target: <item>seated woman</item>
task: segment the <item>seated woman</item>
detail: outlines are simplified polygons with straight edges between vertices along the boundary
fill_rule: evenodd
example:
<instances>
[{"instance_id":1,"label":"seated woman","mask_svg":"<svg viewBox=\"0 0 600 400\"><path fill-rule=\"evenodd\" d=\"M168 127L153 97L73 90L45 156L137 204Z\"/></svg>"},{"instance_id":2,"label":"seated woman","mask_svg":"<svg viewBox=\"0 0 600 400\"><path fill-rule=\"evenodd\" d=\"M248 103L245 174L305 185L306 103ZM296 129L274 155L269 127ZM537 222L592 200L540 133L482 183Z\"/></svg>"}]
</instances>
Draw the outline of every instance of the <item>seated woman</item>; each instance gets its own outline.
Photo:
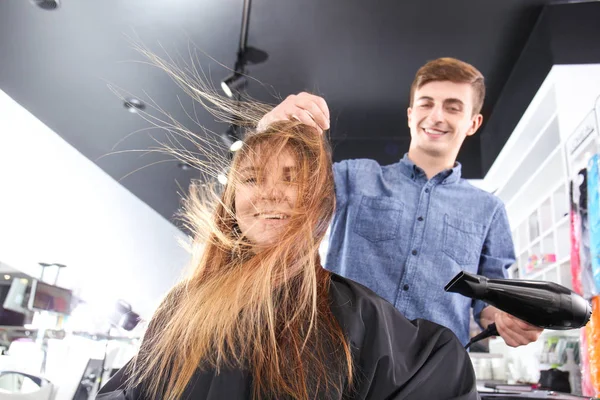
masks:
<instances>
[{"instance_id":1,"label":"seated woman","mask_svg":"<svg viewBox=\"0 0 600 400\"><path fill-rule=\"evenodd\" d=\"M264 132L248 132L242 149L235 153L220 200L214 200L211 213L207 211L207 198L194 189L187 202L188 224L195 232L194 246L198 249L191 276L172 289L152 318L138 354L101 389L98 399L212 399L477 399L475 376L468 355L450 330L424 320L409 321L390 304L362 285L331 273L321 267L318 249L333 216L335 202L331 155L326 139L312 128L297 122L281 122L268 127Z\"/></svg>"}]
</instances>

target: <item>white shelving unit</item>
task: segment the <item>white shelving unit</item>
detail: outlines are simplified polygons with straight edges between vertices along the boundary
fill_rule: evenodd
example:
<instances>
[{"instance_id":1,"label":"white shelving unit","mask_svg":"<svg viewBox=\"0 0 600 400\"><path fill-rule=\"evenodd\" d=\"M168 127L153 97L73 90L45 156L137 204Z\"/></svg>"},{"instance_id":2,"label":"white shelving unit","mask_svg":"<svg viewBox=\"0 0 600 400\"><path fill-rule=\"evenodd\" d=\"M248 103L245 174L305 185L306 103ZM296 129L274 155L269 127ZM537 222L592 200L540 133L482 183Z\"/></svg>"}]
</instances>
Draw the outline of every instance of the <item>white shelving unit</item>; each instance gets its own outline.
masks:
<instances>
[{"instance_id":1,"label":"white shelving unit","mask_svg":"<svg viewBox=\"0 0 600 400\"><path fill-rule=\"evenodd\" d=\"M505 203L512 229L517 261L509 270L509 277L514 278L549 281L558 283L567 287L572 288L570 266L570 236L569 193L565 153L565 143L560 134L555 86L550 78L542 87L530 106L505 149L504 165L496 168L497 194ZM536 256L540 261L534 269L527 268L531 256ZM554 262L542 263L544 256L551 256L555 258Z\"/></svg>"},{"instance_id":2,"label":"white shelving unit","mask_svg":"<svg viewBox=\"0 0 600 400\"><path fill-rule=\"evenodd\" d=\"M521 222L513 232L517 261L509 271L512 278L540 280L555 282L567 287L571 288L570 255L570 224L567 182L563 181L554 187L550 194L543 198ZM528 269L529 260L530 256L536 256L541 260L546 255L552 255L557 261L549 263L540 263L533 269Z\"/></svg>"},{"instance_id":3,"label":"white shelving unit","mask_svg":"<svg viewBox=\"0 0 600 400\"><path fill-rule=\"evenodd\" d=\"M556 282L567 287L572 288L570 261L570 215L568 176L566 154L569 149L569 164L575 171L585 166L573 162L574 151L589 159L585 154L597 152L600 144L583 143L575 149L569 138L583 137L589 129L586 121L592 109L596 107L597 120L600 120L600 64L594 65L554 66L512 133L508 141L479 186L495 194L505 203L514 241L517 261L509 270L509 277ZM566 331L545 331L537 342L517 348L508 348L500 337L489 341L490 353L502 354L507 370L507 380L539 380L539 370L551 366L540 362L545 339L556 335L578 340L579 330ZM556 254L556 261L529 271L525 268L531 255L540 257L546 254Z\"/></svg>"}]
</instances>

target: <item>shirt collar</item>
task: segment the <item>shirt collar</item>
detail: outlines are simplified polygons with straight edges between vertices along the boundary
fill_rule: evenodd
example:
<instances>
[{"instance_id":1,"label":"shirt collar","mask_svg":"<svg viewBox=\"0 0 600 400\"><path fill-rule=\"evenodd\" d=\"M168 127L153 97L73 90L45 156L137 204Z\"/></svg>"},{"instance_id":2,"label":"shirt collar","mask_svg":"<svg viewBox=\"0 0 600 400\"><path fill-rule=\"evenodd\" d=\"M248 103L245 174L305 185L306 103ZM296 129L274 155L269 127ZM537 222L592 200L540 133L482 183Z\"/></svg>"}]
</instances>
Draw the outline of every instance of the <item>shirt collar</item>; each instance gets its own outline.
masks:
<instances>
[{"instance_id":1,"label":"shirt collar","mask_svg":"<svg viewBox=\"0 0 600 400\"><path fill-rule=\"evenodd\" d=\"M422 176L426 178L425 172L411 161L408 156L407 152L400 161L401 172L406 176L411 179L415 180L417 177ZM447 184L456 182L461 178L462 166L459 162L455 162L454 168L444 170L432 178L438 181Z\"/></svg>"}]
</instances>

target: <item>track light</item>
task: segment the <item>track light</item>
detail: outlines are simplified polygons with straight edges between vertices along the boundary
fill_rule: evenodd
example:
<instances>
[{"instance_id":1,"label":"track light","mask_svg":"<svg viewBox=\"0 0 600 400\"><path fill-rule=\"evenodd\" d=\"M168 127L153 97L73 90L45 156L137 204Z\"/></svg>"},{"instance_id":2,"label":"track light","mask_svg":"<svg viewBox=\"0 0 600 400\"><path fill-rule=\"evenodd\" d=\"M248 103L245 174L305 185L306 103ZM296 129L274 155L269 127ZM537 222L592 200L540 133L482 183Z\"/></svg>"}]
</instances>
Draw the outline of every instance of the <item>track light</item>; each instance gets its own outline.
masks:
<instances>
[{"instance_id":1,"label":"track light","mask_svg":"<svg viewBox=\"0 0 600 400\"><path fill-rule=\"evenodd\" d=\"M233 73L221 82L221 87L224 92L228 97L233 98L235 93L241 91L245 87L246 83L246 79L241 72L237 71Z\"/></svg>"},{"instance_id":2,"label":"track light","mask_svg":"<svg viewBox=\"0 0 600 400\"><path fill-rule=\"evenodd\" d=\"M235 98L239 102L240 92L246 85L247 81L245 75L247 73L246 66L250 64L258 64L267 60L268 56L266 52L249 46L247 44L251 6L252 0L243 0L242 22L240 32L240 37L239 46L237 51L235 64L233 69L233 73L221 82L221 86L225 94L231 98Z\"/></svg>"},{"instance_id":3,"label":"track light","mask_svg":"<svg viewBox=\"0 0 600 400\"><path fill-rule=\"evenodd\" d=\"M243 142L240 137L238 133L238 127L234 125L231 125L226 132L221 135L224 144L228 147L231 152L237 151L243 147Z\"/></svg>"},{"instance_id":4,"label":"track light","mask_svg":"<svg viewBox=\"0 0 600 400\"><path fill-rule=\"evenodd\" d=\"M235 152L239 150L243 147L243 141L241 140L237 140L230 146L230 150L231 152Z\"/></svg>"},{"instance_id":5,"label":"track light","mask_svg":"<svg viewBox=\"0 0 600 400\"><path fill-rule=\"evenodd\" d=\"M227 175L226 177L225 173L219 173L217 177L218 182L222 184L222 185L226 185L227 183Z\"/></svg>"},{"instance_id":6,"label":"track light","mask_svg":"<svg viewBox=\"0 0 600 400\"><path fill-rule=\"evenodd\" d=\"M192 170L193 168L194 167L190 164L186 162L179 162L178 165L179 168L185 171Z\"/></svg>"}]
</instances>

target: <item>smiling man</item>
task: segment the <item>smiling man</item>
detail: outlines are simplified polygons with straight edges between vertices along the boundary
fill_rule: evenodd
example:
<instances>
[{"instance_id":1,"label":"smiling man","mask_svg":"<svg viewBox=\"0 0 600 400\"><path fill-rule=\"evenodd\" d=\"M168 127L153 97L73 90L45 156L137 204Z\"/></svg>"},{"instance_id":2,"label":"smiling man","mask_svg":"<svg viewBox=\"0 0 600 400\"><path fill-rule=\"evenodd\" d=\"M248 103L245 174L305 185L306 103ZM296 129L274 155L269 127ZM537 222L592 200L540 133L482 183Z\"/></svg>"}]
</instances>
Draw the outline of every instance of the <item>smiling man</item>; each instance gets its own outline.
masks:
<instances>
[{"instance_id":1,"label":"smiling man","mask_svg":"<svg viewBox=\"0 0 600 400\"><path fill-rule=\"evenodd\" d=\"M389 301L409 319L425 318L450 328L465 345L469 338L469 324L471 307L476 320L484 327L493 322L507 344L515 347L537 340L541 330L480 301L473 302L464 296L443 292L444 285L461 270L494 278L506 278L506 270L515 260L512 237L504 205L497 197L474 187L461 177L461 165L455 161L465 137L475 134L484 119L480 113L485 95L484 78L478 70L469 64L452 58L441 58L425 64L417 73L410 90L410 106L407 111L411 140L408 153L396 164L382 166L372 159L344 160L334 165L337 208L332 226L327 261L327 269L364 284ZM293 118L320 129L329 129L329 110L323 98L306 93L290 96L262 119L258 129L278 120Z\"/></svg>"}]
</instances>

